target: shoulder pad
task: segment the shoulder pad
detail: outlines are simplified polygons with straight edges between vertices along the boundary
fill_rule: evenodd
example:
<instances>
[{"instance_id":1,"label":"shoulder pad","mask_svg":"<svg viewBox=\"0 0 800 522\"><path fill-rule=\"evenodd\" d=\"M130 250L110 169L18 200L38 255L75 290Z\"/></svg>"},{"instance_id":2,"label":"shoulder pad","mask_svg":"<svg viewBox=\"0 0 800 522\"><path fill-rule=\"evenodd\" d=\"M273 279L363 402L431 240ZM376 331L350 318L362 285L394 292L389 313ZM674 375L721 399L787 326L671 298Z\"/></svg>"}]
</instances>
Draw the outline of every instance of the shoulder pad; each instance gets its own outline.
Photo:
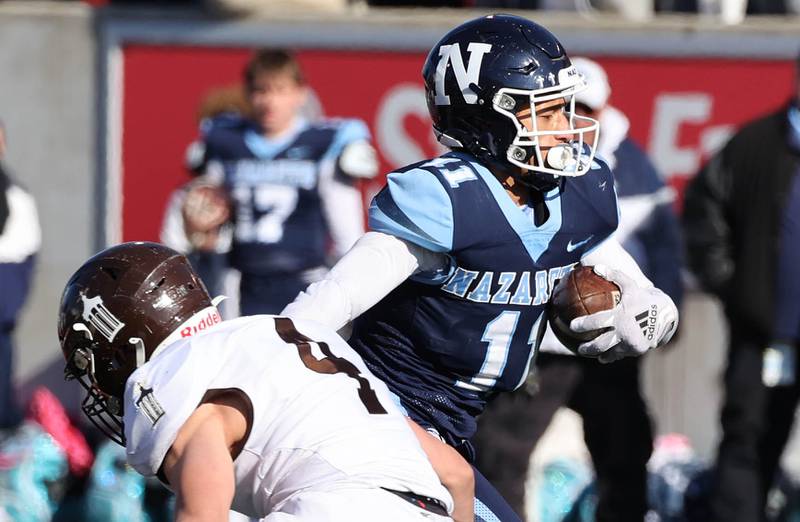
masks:
<instances>
[{"instance_id":1,"label":"shoulder pad","mask_svg":"<svg viewBox=\"0 0 800 522\"><path fill-rule=\"evenodd\" d=\"M368 127L362 120L356 119L330 119L323 122L326 127L334 131L332 140L325 155L325 159L334 159L338 158L349 144L361 141L369 141L371 137Z\"/></svg>"},{"instance_id":2,"label":"shoulder pad","mask_svg":"<svg viewBox=\"0 0 800 522\"><path fill-rule=\"evenodd\" d=\"M124 423L127 442L126 447L128 464L145 476L152 476L156 474L180 429L196 408L203 396L212 375L216 373L214 360L204 360L204 355L210 355L209 351L197 346L190 346L189 340L176 342L155 358L136 370L128 379L125 392Z\"/></svg>"},{"instance_id":3,"label":"shoulder pad","mask_svg":"<svg viewBox=\"0 0 800 522\"><path fill-rule=\"evenodd\" d=\"M417 167L407 170L390 173L387 177L387 184L373 200L369 210L369 224L371 229L390 234L435 252L449 252L453 247L453 210L450 195L441 178L429 170Z\"/></svg>"}]
</instances>

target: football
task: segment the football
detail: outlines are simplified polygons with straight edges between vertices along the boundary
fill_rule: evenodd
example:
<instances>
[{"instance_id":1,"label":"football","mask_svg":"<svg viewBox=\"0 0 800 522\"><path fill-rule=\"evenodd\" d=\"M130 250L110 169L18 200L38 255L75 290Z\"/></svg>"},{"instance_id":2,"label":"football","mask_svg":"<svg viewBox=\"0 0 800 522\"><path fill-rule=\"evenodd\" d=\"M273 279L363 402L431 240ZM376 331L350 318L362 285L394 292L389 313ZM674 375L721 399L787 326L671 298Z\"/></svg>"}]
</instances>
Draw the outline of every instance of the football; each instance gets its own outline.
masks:
<instances>
[{"instance_id":1,"label":"football","mask_svg":"<svg viewBox=\"0 0 800 522\"><path fill-rule=\"evenodd\" d=\"M605 331L605 328L583 333L576 333L569 330L569 325L572 320L578 317L610 309L620 302L621 296L620 288L614 283L596 274L590 266L579 266L570 272L567 276L558 281L552 293L549 305L549 319L552 330L561 343L572 351L577 353L578 345L593 339Z\"/></svg>"},{"instance_id":2,"label":"football","mask_svg":"<svg viewBox=\"0 0 800 522\"><path fill-rule=\"evenodd\" d=\"M231 202L227 193L223 188L207 184L196 184L187 189L181 210L184 224L184 230L189 241L195 249L202 251L210 251L215 250L221 228L231 217Z\"/></svg>"},{"instance_id":3,"label":"football","mask_svg":"<svg viewBox=\"0 0 800 522\"><path fill-rule=\"evenodd\" d=\"M188 189L182 207L182 212L187 233L191 235L196 232L207 233L218 228L230 218L230 203L227 193L223 188L206 184L197 184Z\"/></svg>"}]
</instances>

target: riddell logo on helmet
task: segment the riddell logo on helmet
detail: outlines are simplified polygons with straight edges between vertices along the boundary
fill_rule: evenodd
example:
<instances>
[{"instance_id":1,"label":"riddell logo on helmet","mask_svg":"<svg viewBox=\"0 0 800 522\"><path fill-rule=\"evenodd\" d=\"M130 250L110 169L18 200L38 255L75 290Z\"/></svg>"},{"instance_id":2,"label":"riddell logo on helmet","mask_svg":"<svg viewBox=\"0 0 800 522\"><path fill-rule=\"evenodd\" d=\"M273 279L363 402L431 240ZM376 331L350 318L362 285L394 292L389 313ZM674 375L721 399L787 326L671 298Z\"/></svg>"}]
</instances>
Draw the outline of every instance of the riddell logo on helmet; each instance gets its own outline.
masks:
<instances>
[{"instance_id":1,"label":"riddell logo on helmet","mask_svg":"<svg viewBox=\"0 0 800 522\"><path fill-rule=\"evenodd\" d=\"M180 330L180 337L185 338L190 337L198 333L206 330L222 321L222 319L219 312L215 309L209 310L206 314L202 314L195 318L197 322L186 325Z\"/></svg>"}]
</instances>

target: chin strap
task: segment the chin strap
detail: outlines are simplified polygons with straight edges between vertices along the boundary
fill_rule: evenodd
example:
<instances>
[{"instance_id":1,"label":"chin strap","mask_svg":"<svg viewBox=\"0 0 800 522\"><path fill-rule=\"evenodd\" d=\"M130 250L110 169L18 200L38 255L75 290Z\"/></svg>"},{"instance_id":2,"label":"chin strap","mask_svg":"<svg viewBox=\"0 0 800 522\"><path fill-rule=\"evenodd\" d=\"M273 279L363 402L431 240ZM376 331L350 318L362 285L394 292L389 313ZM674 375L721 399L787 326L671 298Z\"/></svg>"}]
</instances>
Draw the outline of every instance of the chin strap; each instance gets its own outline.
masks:
<instances>
[{"instance_id":1,"label":"chin strap","mask_svg":"<svg viewBox=\"0 0 800 522\"><path fill-rule=\"evenodd\" d=\"M463 137L443 132L433 128L439 142L453 150L461 149L473 155L493 172L498 172L509 175L522 184L535 190L543 192L548 192L559 186L561 180L560 176L530 171L526 174L520 173L520 168L500 159L500 152L490 146L494 141L487 137L489 148L481 144L479 140L471 139L468 135Z\"/></svg>"},{"instance_id":2,"label":"chin strap","mask_svg":"<svg viewBox=\"0 0 800 522\"><path fill-rule=\"evenodd\" d=\"M552 175L536 173L526 175L520 174L512 174L517 181L534 190L544 193L548 192L556 188L560 185L562 178Z\"/></svg>"},{"instance_id":3,"label":"chin strap","mask_svg":"<svg viewBox=\"0 0 800 522\"><path fill-rule=\"evenodd\" d=\"M136 369L143 365L146 361L146 355L144 343L142 339L138 337L133 337L128 339L128 343L135 346L136 360Z\"/></svg>"}]
</instances>

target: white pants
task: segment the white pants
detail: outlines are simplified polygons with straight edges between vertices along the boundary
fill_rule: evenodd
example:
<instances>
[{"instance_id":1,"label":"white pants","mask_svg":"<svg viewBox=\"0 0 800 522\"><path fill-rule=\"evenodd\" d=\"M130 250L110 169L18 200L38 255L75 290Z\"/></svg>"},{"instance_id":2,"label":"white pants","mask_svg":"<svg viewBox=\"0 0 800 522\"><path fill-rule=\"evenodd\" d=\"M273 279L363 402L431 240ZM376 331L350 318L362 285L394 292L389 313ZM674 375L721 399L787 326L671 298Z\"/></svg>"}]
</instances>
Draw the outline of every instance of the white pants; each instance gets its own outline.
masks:
<instances>
[{"instance_id":1,"label":"white pants","mask_svg":"<svg viewBox=\"0 0 800 522\"><path fill-rule=\"evenodd\" d=\"M315 491L311 490L298 493L281 505L279 509L266 517L264 522L295 522L299 521L320 522L400 522L409 521L452 522L452 518L441 516L420 508L390 492L378 488L374 489L349 489L330 491Z\"/></svg>"}]
</instances>

